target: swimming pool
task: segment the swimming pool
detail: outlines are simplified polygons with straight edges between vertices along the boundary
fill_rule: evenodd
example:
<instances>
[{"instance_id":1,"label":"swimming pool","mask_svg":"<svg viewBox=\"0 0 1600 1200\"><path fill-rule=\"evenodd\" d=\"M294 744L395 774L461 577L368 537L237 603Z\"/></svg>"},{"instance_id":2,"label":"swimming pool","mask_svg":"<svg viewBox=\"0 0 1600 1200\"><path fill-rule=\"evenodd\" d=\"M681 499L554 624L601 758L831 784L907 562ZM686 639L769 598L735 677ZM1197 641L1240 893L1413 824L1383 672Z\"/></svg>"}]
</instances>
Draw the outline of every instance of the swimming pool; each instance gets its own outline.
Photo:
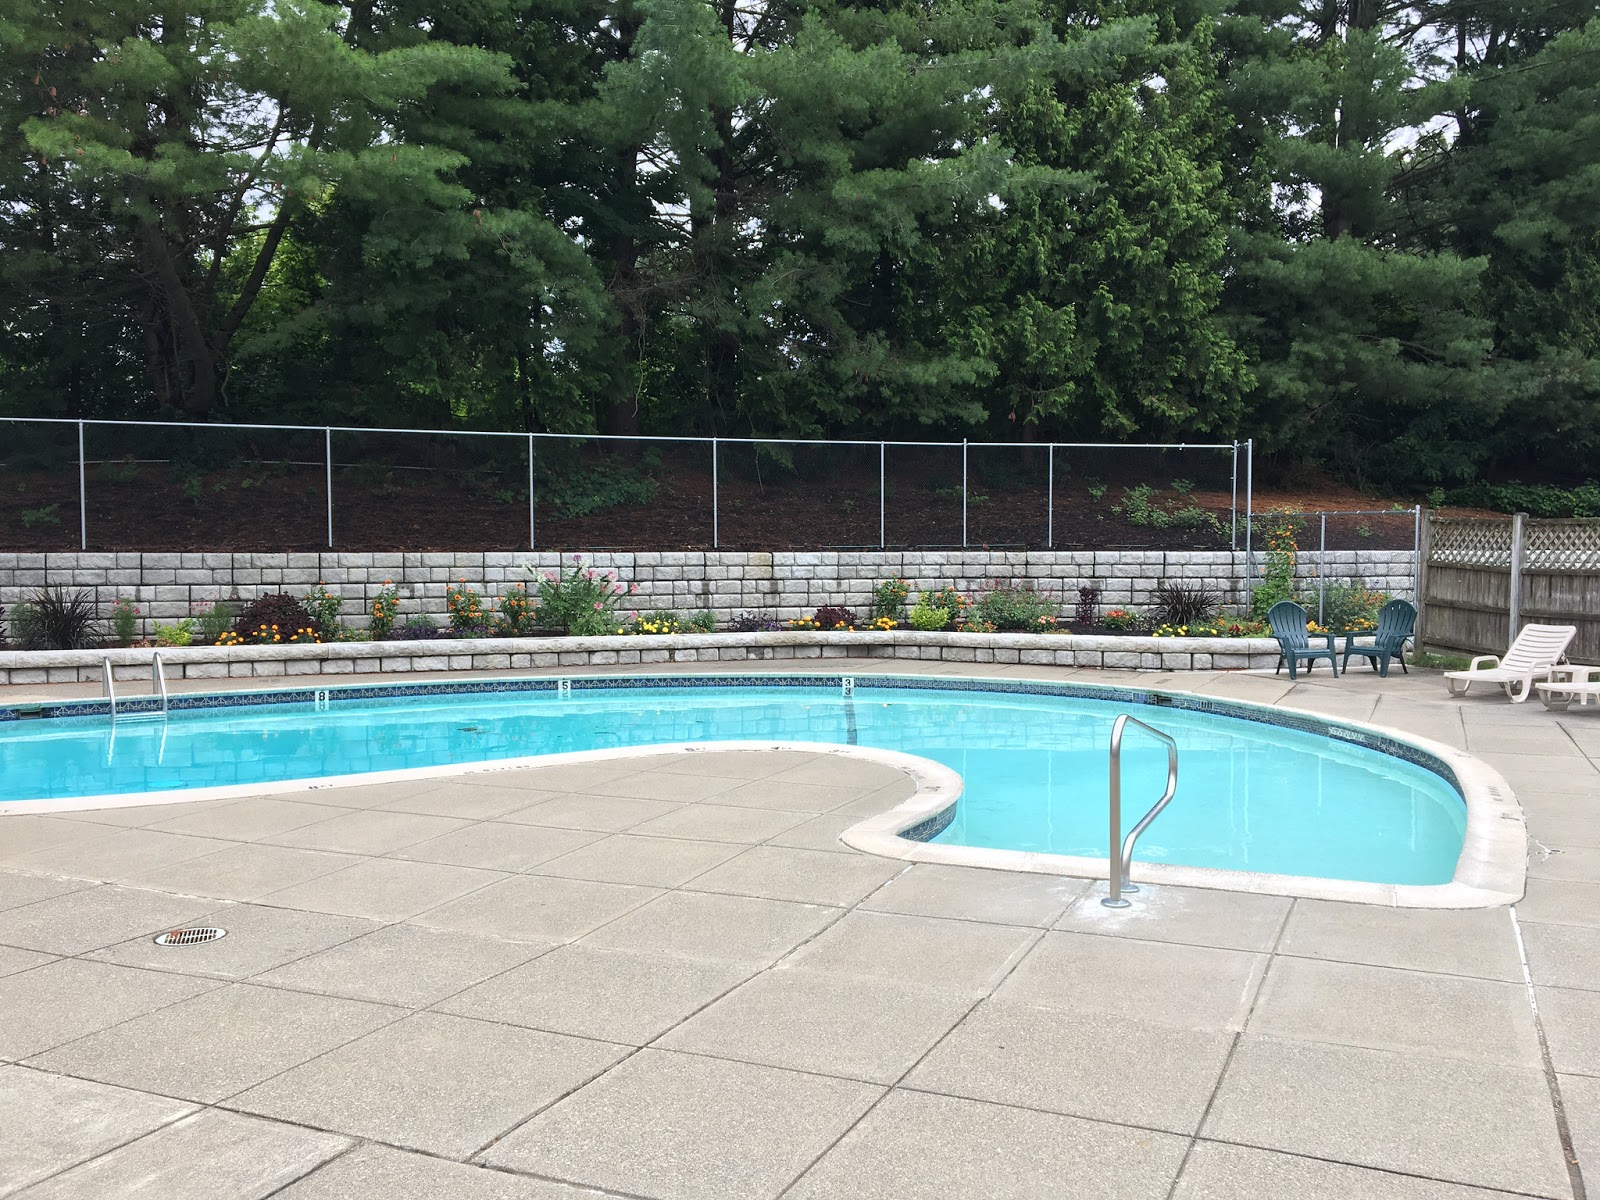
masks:
<instances>
[{"instance_id":1,"label":"swimming pool","mask_svg":"<svg viewBox=\"0 0 1600 1200\"><path fill-rule=\"evenodd\" d=\"M1179 741L1180 775L1176 800L1137 844L1136 863L1425 887L1450 882L1462 853L1469 811L1451 765L1428 751L1314 718L1197 697L1078 685L895 677L854 677L847 696L840 676L762 676L519 681L490 684L412 684L177 698L169 720L111 722L100 705L58 705L42 720L0 720L0 802L8 811L26 811L28 802L271 785L290 780L658 744L788 740L857 746L909 753L953 768L965 783L960 801L922 822L917 837L942 845L1102 860L1106 854L1107 743L1112 720L1132 706ZM1160 747L1130 737L1124 748L1125 820L1129 826L1163 788L1166 761Z\"/></svg>"}]
</instances>

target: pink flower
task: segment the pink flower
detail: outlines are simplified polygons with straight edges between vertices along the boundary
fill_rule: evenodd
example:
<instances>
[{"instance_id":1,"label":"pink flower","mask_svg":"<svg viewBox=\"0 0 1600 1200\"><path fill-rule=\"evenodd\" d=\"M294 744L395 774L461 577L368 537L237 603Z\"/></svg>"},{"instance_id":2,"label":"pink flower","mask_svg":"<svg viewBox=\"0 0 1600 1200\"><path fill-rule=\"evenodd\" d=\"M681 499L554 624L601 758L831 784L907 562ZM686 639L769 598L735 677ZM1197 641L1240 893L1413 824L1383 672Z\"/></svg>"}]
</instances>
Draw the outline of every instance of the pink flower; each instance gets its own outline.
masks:
<instances>
[{"instance_id":1,"label":"pink flower","mask_svg":"<svg viewBox=\"0 0 1600 1200\"><path fill-rule=\"evenodd\" d=\"M608 572L608 578L614 581L617 579L617 573L614 569Z\"/></svg>"},{"instance_id":2,"label":"pink flower","mask_svg":"<svg viewBox=\"0 0 1600 1200\"><path fill-rule=\"evenodd\" d=\"M555 572L546 572L544 577L546 581L554 583L559 579Z\"/></svg>"},{"instance_id":3,"label":"pink flower","mask_svg":"<svg viewBox=\"0 0 1600 1200\"><path fill-rule=\"evenodd\" d=\"M585 571L585 579L592 581L595 577L595 573L592 569Z\"/></svg>"},{"instance_id":4,"label":"pink flower","mask_svg":"<svg viewBox=\"0 0 1600 1200\"><path fill-rule=\"evenodd\" d=\"M573 563L578 564L582 563L582 558L581 554L573 554L572 559Z\"/></svg>"},{"instance_id":5,"label":"pink flower","mask_svg":"<svg viewBox=\"0 0 1600 1200\"><path fill-rule=\"evenodd\" d=\"M639 590L639 585L636 583L631 583L629 589L630 594L636 594Z\"/></svg>"},{"instance_id":6,"label":"pink flower","mask_svg":"<svg viewBox=\"0 0 1600 1200\"><path fill-rule=\"evenodd\" d=\"M603 611L603 603L596 601L593 606L595 611Z\"/></svg>"}]
</instances>

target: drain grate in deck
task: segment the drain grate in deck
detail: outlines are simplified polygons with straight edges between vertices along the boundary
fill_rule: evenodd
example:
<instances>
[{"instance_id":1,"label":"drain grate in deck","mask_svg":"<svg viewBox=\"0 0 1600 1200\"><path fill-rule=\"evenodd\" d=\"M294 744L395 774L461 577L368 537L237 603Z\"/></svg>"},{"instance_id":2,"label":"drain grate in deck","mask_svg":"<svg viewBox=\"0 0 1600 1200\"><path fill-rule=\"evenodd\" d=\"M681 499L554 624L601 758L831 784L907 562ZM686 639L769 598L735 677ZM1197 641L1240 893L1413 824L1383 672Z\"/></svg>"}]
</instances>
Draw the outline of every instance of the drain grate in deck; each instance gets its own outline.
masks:
<instances>
[{"instance_id":1,"label":"drain grate in deck","mask_svg":"<svg viewBox=\"0 0 1600 1200\"><path fill-rule=\"evenodd\" d=\"M157 945L174 947L185 946L214 941L226 936L226 930L214 927L194 927L170 930L156 936L153 940Z\"/></svg>"}]
</instances>

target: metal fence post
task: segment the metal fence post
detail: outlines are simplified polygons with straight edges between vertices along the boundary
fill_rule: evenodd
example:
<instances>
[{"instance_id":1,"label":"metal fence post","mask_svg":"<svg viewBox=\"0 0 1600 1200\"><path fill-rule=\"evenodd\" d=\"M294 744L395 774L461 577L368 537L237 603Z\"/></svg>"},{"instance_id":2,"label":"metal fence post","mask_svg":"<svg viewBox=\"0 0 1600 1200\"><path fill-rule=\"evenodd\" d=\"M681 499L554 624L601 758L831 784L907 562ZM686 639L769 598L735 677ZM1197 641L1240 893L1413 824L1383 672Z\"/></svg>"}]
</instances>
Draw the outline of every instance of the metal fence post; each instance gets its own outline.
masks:
<instances>
[{"instance_id":1,"label":"metal fence post","mask_svg":"<svg viewBox=\"0 0 1600 1200\"><path fill-rule=\"evenodd\" d=\"M1237 527L1238 471L1239 443L1235 440L1233 447L1231 465L1230 520L1230 548L1237 551Z\"/></svg>"},{"instance_id":2,"label":"metal fence post","mask_svg":"<svg viewBox=\"0 0 1600 1200\"><path fill-rule=\"evenodd\" d=\"M714 438L711 440L712 456L712 490L713 512L713 549L718 549L720 545L720 540L718 499L718 439Z\"/></svg>"},{"instance_id":3,"label":"metal fence post","mask_svg":"<svg viewBox=\"0 0 1600 1200\"><path fill-rule=\"evenodd\" d=\"M85 449L85 430L83 420L78 420L77 425L78 447L78 471L80 514L80 549L87 550L86 470Z\"/></svg>"},{"instance_id":4,"label":"metal fence post","mask_svg":"<svg viewBox=\"0 0 1600 1200\"><path fill-rule=\"evenodd\" d=\"M1320 521L1320 536L1318 574L1319 580L1318 613L1318 624L1324 623L1325 617L1325 595L1327 575L1326 524L1326 512L1319 513Z\"/></svg>"},{"instance_id":5,"label":"metal fence post","mask_svg":"<svg viewBox=\"0 0 1600 1200\"><path fill-rule=\"evenodd\" d=\"M332 472L331 427L325 427L325 470L327 506L327 543L330 549L334 546Z\"/></svg>"},{"instance_id":6,"label":"metal fence post","mask_svg":"<svg viewBox=\"0 0 1600 1200\"><path fill-rule=\"evenodd\" d=\"M968 441L964 437L962 445L962 549L966 548L968 544Z\"/></svg>"},{"instance_id":7,"label":"metal fence post","mask_svg":"<svg viewBox=\"0 0 1600 1200\"><path fill-rule=\"evenodd\" d=\"M1509 635L1508 644L1515 641L1521 625L1522 580L1524 561L1524 544L1526 513L1518 512L1512 516L1509 591Z\"/></svg>"},{"instance_id":8,"label":"metal fence post","mask_svg":"<svg viewBox=\"0 0 1600 1200\"><path fill-rule=\"evenodd\" d=\"M1053 470L1054 443L1051 443L1048 449L1047 464L1047 549L1053 549Z\"/></svg>"},{"instance_id":9,"label":"metal fence post","mask_svg":"<svg viewBox=\"0 0 1600 1200\"><path fill-rule=\"evenodd\" d=\"M880 441L880 550L886 549L886 444Z\"/></svg>"},{"instance_id":10,"label":"metal fence post","mask_svg":"<svg viewBox=\"0 0 1600 1200\"><path fill-rule=\"evenodd\" d=\"M529 539L531 551L536 549L535 494L535 435L530 432L528 436Z\"/></svg>"},{"instance_id":11,"label":"metal fence post","mask_svg":"<svg viewBox=\"0 0 1600 1200\"><path fill-rule=\"evenodd\" d=\"M1420 612L1422 605L1421 573L1422 569L1421 544L1421 505L1417 503L1414 507L1413 582L1413 602Z\"/></svg>"},{"instance_id":12,"label":"metal fence post","mask_svg":"<svg viewBox=\"0 0 1600 1200\"><path fill-rule=\"evenodd\" d=\"M1253 439L1246 439L1246 509L1245 532L1245 604L1246 614L1250 611L1253 593Z\"/></svg>"}]
</instances>

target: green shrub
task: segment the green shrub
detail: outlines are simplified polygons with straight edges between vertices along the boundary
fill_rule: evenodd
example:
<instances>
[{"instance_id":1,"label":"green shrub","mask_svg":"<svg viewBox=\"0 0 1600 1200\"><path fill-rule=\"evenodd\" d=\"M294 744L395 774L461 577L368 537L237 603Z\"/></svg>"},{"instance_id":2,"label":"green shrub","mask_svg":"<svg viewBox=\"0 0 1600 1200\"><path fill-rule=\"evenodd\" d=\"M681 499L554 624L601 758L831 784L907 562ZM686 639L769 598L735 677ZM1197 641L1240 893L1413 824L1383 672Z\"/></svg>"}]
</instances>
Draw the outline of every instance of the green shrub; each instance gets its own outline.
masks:
<instances>
[{"instance_id":1,"label":"green shrub","mask_svg":"<svg viewBox=\"0 0 1600 1200\"><path fill-rule=\"evenodd\" d=\"M183 618L171 624L156 623L154 630L155 643L162 647L178 647L187 646L193 643L195 624L192 618Z\"/></svg>"},{"instance_id":2,"label":"green shrub","mask_svg":"<svg viewBox=\"0 0 1600 1200\"><path fill-rule=\"evenodd\" d=\"M1600 483L1590 480L1576 487L1566 488L1545 484L1506 483L1502 484L1476 483L1445 492L1437 489L1428 496L1433 508L1443 505L1483 508L1506 513L1525 512L1532 516L1544 518L1588 517L1600 516Z\"/></svg>"},{"instance_id":3,"label":"green shrub","mask_svg":"<svg viewBox=\"0 0 1600 1200\"><path fill-rule=\"evenodd\" d=\"M195 617L198 627L198 633L202 644L213 645L233 626L238 614L238 605L232 602L219 599L198 612Z\"/></svg>"},{"instance_id":4,"label":"green shrub","mask_svg":"<svg viewBox=\"0 0 1600 1200\"><path fill-rule=\"evenodd\" d=\"M573 555L571 567L566 572L546 571L538 584L538 604L539 622L543 627L561 630L576 636L592 636L614 632L619 623L615 609L624 596L637 591L637 585L625 586L618 581L614 571L603 574L591 567L584 566L582 555Z\"/></svg>"},{"instance_id":5,"label":"green shrub","mask_svg":"<svg viewBox=\"0 0 1600 1200\"><path fill-rule=\"evenodd\" d=\"M952 615L950 609L932 606L926 599L922 599L909 610L908 619L913 629L920 631L936 631L944 629L951 624Z\"/></svg>"},{"instance_id":6,"label":"green shrub","mask_svg":"<svg viewBox=\"0 0 1600 1200\"><path fill-rule=\"evenodd\" d=\"M306 608L318 621L323 632L330 633L337 630L341 625L340 616L343 604L342 599L327 589L325 582L319 581L317 585L308 591L303 601Z\"/></svg>"},{"instance_id":7,"label":"green shrub","mask_svg":"<svg viewBox=\"0 0 1600 1200\"><path fill-rule=\"evenodd\" d=\"M36 606L26 602L20 602L13 605L10 616L10 640L20 650L44 649L42 628Z\"/></svg>"},{"instance_id":8,"label":"green shrub","mask_svg":"<svg viewBox=\"0 0 1600 1200\"><path fill-rule=\"evenodd\" d=\"M708 634L716 632L717 623L715 614L709 611L700 611L691 615L688 620L688 625L693 631Z\"/></svg>"},{"instance_id":9,"label":"green shrub","mask_svg":"<svg viewBox=\"0 0 1600 1200\"><path fill-rule=\"evenodd\" d=\"M1007 581L991 580L988 588L973 605L972 614L978 622L1001 631L1034 631L1055 625L1058 601L1051 593L1036 586L1031 580L1017 579Z\"/></svg>"},{"instance_id":10,"label":"green shrub","mask_svg":"<svg viewBox=\"0 0 1600 1200\"><path fill-rule=\"evenodd\" d=\"M22 649L72 650L97 648L105 636L88 591L68 593L61 588L36 590L26 603L14 605L12 612L13 637Z\"/></svg>"},{"instance_id":11,"label":"green shrub","mask_svg":"<svg viewBox=\"0 0 1600 1200\"><path fill-rule=\"evenodd\" d=\"M907 618L907 602L910 591L910 583L901 577L878 582L873 590L868 619L888 618L897 622L904 622Z\"/></svg>"},{"instance_id":12,"label":"green shrub","mask_svg":"<svg viewBox=\"0 0 1600 1200\"><path fill-rule=\"evenodd\" d=\"M126 646L131 644L137 636L140 611L132 599L118 598L112 607L111 621L115 637L119 644Z\"/></svg>"},{"instance_id":13,"label":"green shrub","mask_svg":"<svg viewBox=\"0 0 1600 1200\"><path fill-rule=\"evenodd\" d=\"M1114 505L1112 511L1124 516L1130 523L1138 526L1162 529L1170 528L1204 532L1219 536L1225 531L1220 520L1215 514L1200 507L1186 492L1180 493L1183 499L1163 504L1155 498L1154 489L1147 484L1124 489L1124 499L1120 504Z\"/></svg>"},{"instance_id":14,"label":"green shrub","mask_svg":"<svg viewBox=\"0 0 1600 1200\"><path fill-rule=\"evenodd\" d=\"M1163 581L1155 588L1152 618L1157 624L1179 626L1196 625L1207 621L1220 605L1220 595L1197 585Z\"/></svg>"},{"instance_id":15,"label":"green shrub","mask_svg":"<svg viewBox=\"0 0 1600 1200\"><path fill-rule=\"evenodd\" d=\"M549 471L538 478L537 501L563 519L581 517L609 508L632 504L646 504L653 500L659 488L658 482L640 469L629 466L606 465Z\"/></svg>"}]
</instances>

